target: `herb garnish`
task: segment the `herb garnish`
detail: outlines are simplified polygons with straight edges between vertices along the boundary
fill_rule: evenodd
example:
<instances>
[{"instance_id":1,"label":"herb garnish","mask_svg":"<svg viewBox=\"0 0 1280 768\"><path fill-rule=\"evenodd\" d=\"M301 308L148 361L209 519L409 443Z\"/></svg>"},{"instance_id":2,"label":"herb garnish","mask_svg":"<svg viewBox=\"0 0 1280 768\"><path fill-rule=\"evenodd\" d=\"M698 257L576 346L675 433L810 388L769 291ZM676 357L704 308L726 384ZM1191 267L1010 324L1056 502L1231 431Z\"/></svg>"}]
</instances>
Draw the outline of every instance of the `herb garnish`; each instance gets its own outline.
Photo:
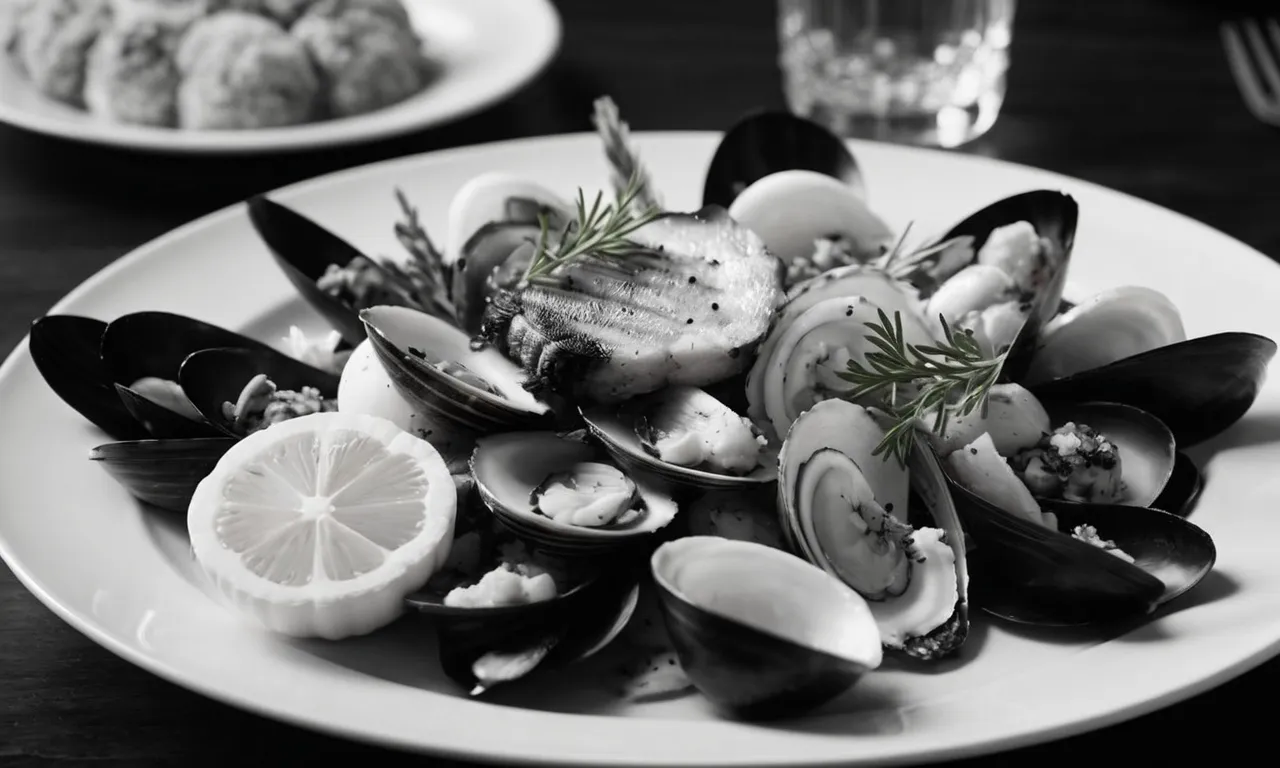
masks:
<instances>
[{"instance_id":1,"label":"herb garnish","mask_svg":"<svg viewBox=\"0 0 1280 768\"><path fill-rule=\"evenodd\" d=\"M638 213L632 208L644 186L641 178L633 173L626 187L613 204L602 206L603 192L598 193L588 210L583 191L579 187L576 205L576 219L567 223L553 245L549 221L545 214L539 216L540 233L535 252L525 275L527 282L549 276L556 268L589 254L601 256L618 256L636 248L629 235L662 215L660 209L650 206Z\"/></svg>"},{"instance_id":2,"label":"herb garnish","mask_svg":"<svg viewBox=\"0 0 1280 768\"><path fill-rule=\"evenodd\" d=\"M914 445L917 421L934 411L932 429L938 435L944 434L950 418L969 415L980 407L985 409L990 389L998 381L1008 350L992 358L985 357L970 329L953 330L940 315L945 340L932 345L913 345L905 342L900 312L895 312L892 321L883 310L878 310L879 322L864 323L871 331L865 338L879 350L865 354L867 366L850 359L846 371L837 375L856 386L844 395L849 401L879 395L886 403L882 406L892 417L894 422L872 454L896 457L905 466ZM914 395L900 404L900 388L914 385L917 389Z\"/></svg>"},{"instance_id":3,"label":"herb garnish","mask_svg":"<svg viewBox=\"0 0 1280 768\"><path fill-rule=\"evenodd\" d=\"M606 156L613 170L612 181L616 194L621 196L633 180L638 185L634 201L640 212L650 209L662 209L661 201L652 187L651 180L630 140L629 124L621 120L618 108L610 97L604 96L594 101L594 114L592 120L603 142Z\"/></svg>"}]
</instances>

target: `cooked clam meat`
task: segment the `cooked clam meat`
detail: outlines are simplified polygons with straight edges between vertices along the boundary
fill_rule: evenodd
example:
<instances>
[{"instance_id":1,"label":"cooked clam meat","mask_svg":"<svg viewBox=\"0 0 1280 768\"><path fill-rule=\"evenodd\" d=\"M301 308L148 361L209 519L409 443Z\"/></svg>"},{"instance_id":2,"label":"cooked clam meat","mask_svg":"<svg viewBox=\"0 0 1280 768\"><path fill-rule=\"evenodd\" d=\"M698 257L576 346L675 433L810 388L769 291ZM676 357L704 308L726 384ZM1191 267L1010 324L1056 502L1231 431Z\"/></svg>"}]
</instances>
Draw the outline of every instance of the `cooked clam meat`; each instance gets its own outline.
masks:
<instances>
[{"instance_id":1,"label":"cooked clam meat","mask_svg":"<svg viewBox=\"0 0 1280 768\"><path fill-rule=\"evenodd\" d=\"M697 387L678 386L665 389L654 401L654 407L638 419L636 431L645 450L665 462L686 467L704 467L710 470L740 475L749 473L759 467L764 438L756 435L749 420L737 414L714 397Z\"/></svg>"},{"instance_id":2,"label":"cooked clam meat","mask_svg":"<svg viewBox=\"0 0 1280 768\"><path fill-rule=\"evenodd\" d=\"M1027 487L1037 496L1085 502L1118 502L1123 494L1121 457L1118 447L1104 435L1086 425L1069 422L1046 435L1034 446L1010 457L1010 463Z\"/></svg>"},{"instance_id":3,"label":"cooked clam meat","mask_svg":"<svg viewBox=\"0 0 1280 768\"><path fill-rule=\"evenodd\" d=\"M997 267L1012 279L1019 291L1026 293L1032 292L1051 277L1051 271L1056 259L1055 244L1051 239L1039 236L1034 226L1025 220L993 229L977 256L977 264Z\"/></svg>"},{"instance_id":4,"label":"cooked clam meat","mask_svg":"<svg viewBox=\"0 0 1280 768\"><path fill-rule=\"evenodd\" d=\"M235 403L223 402L223 415L241 435L247 435L278 423L317 412L338 411L337 398L325 398L317 388L305 386L299 391L281 390L264 374L258 374L247 383Z\"/></svg>"},{"instance_id":5,"label":"cooked clam meat","mask_svg":"<svg viewBox=\"0 0 1280 768\"><path fill-rule=\"evenodd\" d=\"M531 500L537 512L560 523L586 527L600 527L624 522L640 512L637 508L637 488L634 482L615 467L600 462L585 461L574 464L564 471L553 473L534 491Z\"/></svg>"},{"instance_id":6,"label":"cooked clam meat","mask_svg":"<svg viewBox=\"0 0 1280 768\"><path fill-rule=\"evenodd\" d=\"M1085 524L1074 527L1072 533L1074 538L1109 552L1127 562L1134 563L1136 559L1119 548L1114 541L1104 539L1100 536L1094 526Z\"/></svg>"},{"instance_id":7,"label":"cooked clam meat","mask_svg":"<svg viewBox=\"0 0 1280 768\"><path fill-rule=\"evenodd\" d=\"M1044 513L1026 485L997 449L989 433L984 432L977 439L946 457L947 470L957 482L968 490L1010 513L1057 531L1057 517L1052 513Z\"/></svg>"},{"instance_id":8,"label":"cooked clam meat","mask_svg":"<svg viewBox=\"0 0 1280 768\"><path fill-rule=\"evenodd\" d=\"M134 381L130 387L134 392L156 404L196 421L202 421L200 413L189 400L178 383L172 380L158 377L147 376Z\"/></svg>"},{"instance_id":9,"label":"cooked clam meat","mask_svg":"<svg viewBox=\"0 0 1280 768\"><path fill-rule=\"evenodd\" d=\"M457 580L460 576L462 583L452 588L444 597L444 604L449 607L488 608L519 605L548 601L559 595L568 579L565 567L550 556L532 551L519 540L503 541L490 556L491 561L496 554L497 563L477 579L475 574L480 568L481 557L479 535L473 532L457 537L453 547L462 549L462 555L456 560L452 553L443 570Z\"/></svg>"}]
</instances>

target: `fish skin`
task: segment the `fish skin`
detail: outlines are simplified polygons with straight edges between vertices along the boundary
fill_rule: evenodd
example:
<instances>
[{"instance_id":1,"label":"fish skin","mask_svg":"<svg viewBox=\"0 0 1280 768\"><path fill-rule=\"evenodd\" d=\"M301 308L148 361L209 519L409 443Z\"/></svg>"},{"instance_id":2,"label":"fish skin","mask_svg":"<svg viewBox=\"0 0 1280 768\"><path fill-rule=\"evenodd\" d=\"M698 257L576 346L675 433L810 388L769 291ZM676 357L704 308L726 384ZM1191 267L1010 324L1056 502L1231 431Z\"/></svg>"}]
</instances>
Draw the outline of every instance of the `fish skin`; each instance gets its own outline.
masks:
<instances>
[{"instance_id":1,"label":"fish skin","mask_svg":"<svg viewBox=\"0 0 1280 768\"><path fill-rule=\"evenodd\" d=\"M525 368L531 390L547 389L587 402L612 403L674 385L705 386L742 372L768 330L775 311L782 301L783 266L766 248L758 236L731 220L721 208L707 208L693 214L668 214L632 233L637 250L617 257L590 255L557 270L555 282L540 282L496 294L487 309L479 336Z\"/></svg>"}]
</instances>

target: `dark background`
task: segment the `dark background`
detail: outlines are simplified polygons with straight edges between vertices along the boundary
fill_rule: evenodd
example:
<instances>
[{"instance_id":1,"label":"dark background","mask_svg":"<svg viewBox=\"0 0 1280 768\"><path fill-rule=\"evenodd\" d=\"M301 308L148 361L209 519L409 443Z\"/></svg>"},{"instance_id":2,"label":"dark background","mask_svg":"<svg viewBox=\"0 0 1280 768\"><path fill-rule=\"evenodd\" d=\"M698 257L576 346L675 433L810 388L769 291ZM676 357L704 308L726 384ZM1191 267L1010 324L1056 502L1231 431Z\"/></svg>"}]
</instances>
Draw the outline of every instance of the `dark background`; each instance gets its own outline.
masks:
<instances>
[{"instance_id":1,"label":"dark background","mask_svg":"<svg viewBox=\"0 0 1280 768\"><path fill-rule=\"evenodd\" d=\"M558 0L566 30L560 56L541 77L509 101L451 125L356 149L245 160L152 156L78 145L0 127L0 355L19 344L29 324L76 284L111 261L179 224L257 193L332 170L388 157L507 138L588 130L592 99L612 94L634 129L723 129L742 113L758 106L782 106L773 5L769 0L650 0L638 3L595 0ZM1219 40L1218 22L1241 4L1144 0L1022 0L1016 19L1008 97L998 123L986 136L959 150L1051 169L1125 191L1204 221L1269 254L1280 254L1280 133L1249 116L1231 79ZM79 763L122 766L308 763L328 753L363 764L452 766L337 740L267 721L199 697L127 664L63 624L0 567L0 764L7 766ZM1008 766L1142 754L1142 762L1180 764L1191 742L1216 742L1232 756L1271 748L1269 705L1280 682L1280 663L1273 662L1209 693L1123 725L1034 748L956 763L963 766Z\"/></svg>"}]
</instances>

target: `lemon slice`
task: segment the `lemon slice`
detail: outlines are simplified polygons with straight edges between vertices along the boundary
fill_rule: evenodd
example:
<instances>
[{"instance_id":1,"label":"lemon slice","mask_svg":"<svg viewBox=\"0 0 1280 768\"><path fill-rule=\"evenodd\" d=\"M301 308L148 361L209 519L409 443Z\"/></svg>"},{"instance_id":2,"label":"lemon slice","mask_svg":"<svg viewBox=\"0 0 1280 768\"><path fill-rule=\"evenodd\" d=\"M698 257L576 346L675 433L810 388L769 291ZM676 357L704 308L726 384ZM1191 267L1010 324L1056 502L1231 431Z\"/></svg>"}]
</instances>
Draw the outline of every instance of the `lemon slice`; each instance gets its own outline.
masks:
<instances>
[{"instance_id":1,"label":"lemon slice","mask_svg":"<svg viewBox=\"0 0 1280 768\"><path fill-rule=\"evenodd\" d=\"M368 633L394 620L402 612L403 597L426 582L448 558L455 522L457 492L441 455L429 444L379 417L328 411L295 418L254 433L234 445L195 490L188 512L188 530L197 561L230 603L274 631L294 636L335 639Z\"/></svg>"}]
</instances>

